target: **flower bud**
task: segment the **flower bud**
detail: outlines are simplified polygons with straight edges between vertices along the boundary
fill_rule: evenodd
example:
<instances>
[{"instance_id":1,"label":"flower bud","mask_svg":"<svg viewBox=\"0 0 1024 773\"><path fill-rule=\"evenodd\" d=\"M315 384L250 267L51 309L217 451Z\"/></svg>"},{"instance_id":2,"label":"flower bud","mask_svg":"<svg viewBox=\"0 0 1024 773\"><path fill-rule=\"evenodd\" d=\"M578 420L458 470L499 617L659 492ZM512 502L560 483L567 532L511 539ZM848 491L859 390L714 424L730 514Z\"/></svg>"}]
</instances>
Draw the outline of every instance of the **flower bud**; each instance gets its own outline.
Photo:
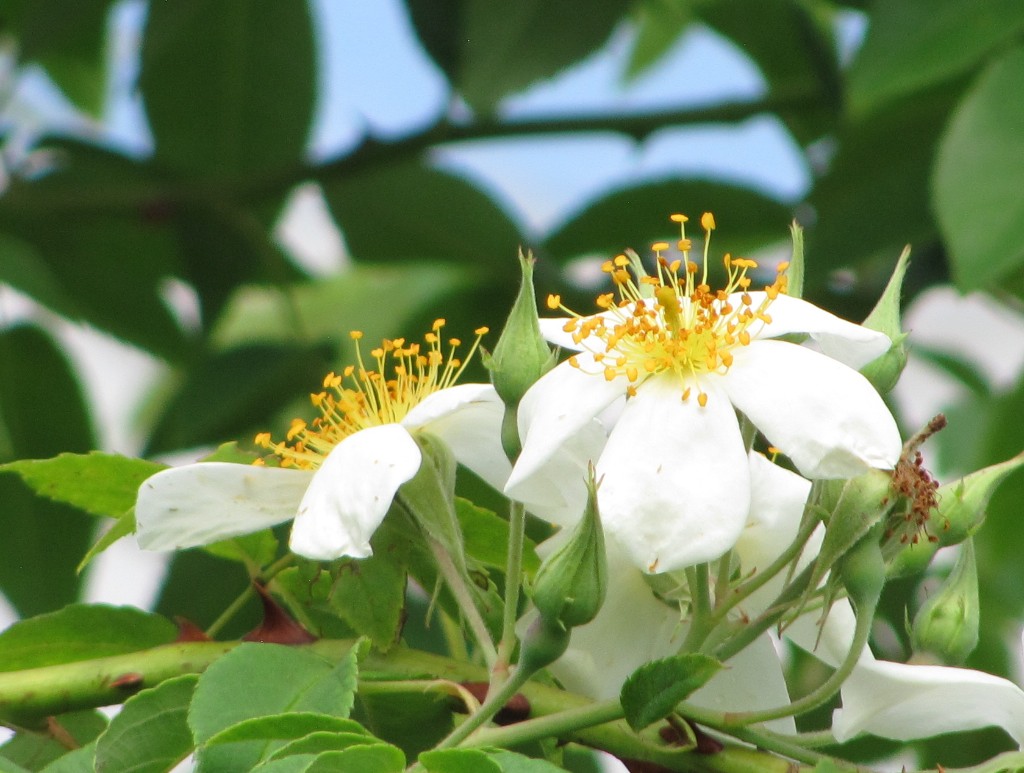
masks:
<instances>
[{"instance_id":1,"label":"flower bud","mask_svg":"<svg viewBox=\"0 0 1024 773\"><path fill-rule=\"evenodd\" d=\"M928 599L915 616L911 633L911 641L916 658L937 658L939 662L949 665L957 665L963 663L977 645L979 636L979 595L977 571L972 539L967 539L962 544L958 558L951 573L935 594Z\"/></svg>"},{"instance_id":2,"label":"flower bud","mask_svg":"<svg viewBox=\"0 0 1024 773\"><path fill-rule=\"evenodd\" d=\"M921 574L926 570L940 546L937 541L932 541L926 538L913 542L909 541L897 552L888 565L887 574L890 579L897 579Z\"/></svg>"},{"instance_id":3,"label":"flower bud","mask_svg":"<svg viewBox=\"0 0 1024 773\"><path fill-rule=\"evenodd\" d=\"M532 256L520 253L519 258L522 274L521 286L498 342L492 354L484 358L485 365L489 368L493 385L504 403L511 408L516 406L529 387L556 363L554 356L541 334L538 322L536 302L532 276L534 260Z\"/></svg>"},{"instance_id":4,"label":"flower bud","mask_svg":"<svg viewBox=\"0 0 1024 773\"><path fill-rule=\"evenodd\" d=\"M892 275L879 301L863 323L864 327L886 334L893 341L889 350L861 369L861 373L883 394L889 392L896 384L906 364L908 351L905 342L908 335L901 330L900 301L903 281L909 262L909 247L902 252Z\"/></svg>"},{"instance_id":5,"label":"flower bud","mask_svg":"<svg viewBox=\"0 0 1024 773\"><path fill-rule=\"evenodd\" d=\"M943 546L958 544L974 533L983 523L989 501L996 489L1008 475L1024 465L1024 452L1006 461L978 470L953 483L940 486L937 492L938 502L934 519L934 533L939 539L939 544Z\"/></svg>"},{"instance_id":6,"label":"flower bud","mask_svg":"<svg viewBox=\"0 0 1024 773\"><path fill-rule=\"evenodd\" d=\"M849 598L853 603L858 614L872 614L877 604L886 580L886 569L879 540L878 526L867 534L842 557L839 567L840 578Z\"/></svg>"},{"instance_id":7,"label":"flower bud","mask_svg":"<svg viewBox=\"0 0 1024 773\"><path fill-rule=\"evenodd\" d=\"M567 541L541 563L534 582L533 602L545 623L567 629L587 623L594 619L604 601L607 588L607 564L603 532L598 511L596 493L597 488L591 470L588 501L584 514Z\"/></svg>"}]
</instances>

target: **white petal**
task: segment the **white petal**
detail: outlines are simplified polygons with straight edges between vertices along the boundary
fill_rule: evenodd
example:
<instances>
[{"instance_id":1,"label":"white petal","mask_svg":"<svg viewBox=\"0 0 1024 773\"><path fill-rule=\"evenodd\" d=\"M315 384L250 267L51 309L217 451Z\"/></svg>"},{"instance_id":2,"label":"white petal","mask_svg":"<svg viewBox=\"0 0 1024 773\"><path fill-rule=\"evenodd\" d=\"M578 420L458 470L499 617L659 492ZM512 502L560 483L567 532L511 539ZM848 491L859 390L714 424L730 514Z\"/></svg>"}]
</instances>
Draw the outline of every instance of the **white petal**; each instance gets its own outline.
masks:
<instances>
[{"instance_id":1,"label":"white petal","mask_svg":"<svg viewBox=\"0 0 1024 773\"><path fill-rule=\"evenodd\" d=\"M208 544L231 537L258 531L293 518L313 474L305 471L215 462L208 462L167 469L147 479L140 487L135 508L137 541L142 548L153 550L169 550Z\"/></svg>"},{"instance_id":2,"label":"white petal","mask_svg":"<svg viewBox=\"0 0 1024 773\"><path fill-rule=\"evenodd\" d=\"M501 445L500 433L505 407L492 386L483 384L464 384L432 394L412 410L402 424L412 429L411 420L416 419L419 430L430 433L442 439L451 450L457 460L499 491L503 489L511 470L511 465Z\"/></svg>"},{"instance_id":3,"label":"white petal","mask_svg":"<svg viewBox=\"0 0 1024 773\"><path fill-rule=\"evenodd\" d=\"M712 383L702 384L708 395L707 407L699 407L695 388L686 403L681 400L682 388L673 373L648 378L627 404L608 441L597 467L601 513L606 530L615 536L640 568L653 572L670 571L717 558L734 545L746 522L750 501L749 468L735 413L725 394Z\"/></svg>"},{"instance_id":4,"label":"white petal","mask_svg":"<svg viewBox=\"0 0 1024 773\"><path fill-rule=\"evenodd\" d=\"M388 424L363 430L347 438L331 451L315 474L300 505L291 534L290 547L294 553L316 560L332 560L342 556L365 557L372 554L369 540L389 509L398 487L415 475L421 463L421 451L405 428L397 424Z\"/></svg>"},{"instance_id":5,"label":"white petal","mask_svg":"<svg viewBox=\"0 0 1024 773\"><path fill-rule=\"evenodd\" d=\"M925 738L944 733L996 726L1002 727L1020 744L1024 743L1024 691L1007 680L974 670L941 666L915 665L876 660L866 649L853 672L842 687L842 707L833 714L833 731L840 743L864 732L900 741ZM806 615L787 629L786 635L800 646L833 667L844 657L853 635L854 615L848 600L835 603L825 624L818 647L814 648L817 629L812 615Z\"/></svg>"},{"instance_id":6,"label":"white petal","mask_svg":"<svg viewBox=\"0 0 1024 773\"><path fill-rule=\"evenodd\" d=\"M656 598L642 576L610 538L607 542L608 573L609 581L605 602L595 619L588 624L573 629L569 649L550 669L568 690L597 699L618 697L622 683L631 673L646 662L675 654L682 645L685 629L681 624L679 611ZM554 550L557 537L544 543L537 552L545 555Z\"/></svg>"},{"instance_id":7,"label":"white petal","mask_svg":"<svg viewBox=\"0 0 1024 773\"><path fill-rule=\"evenodd\" d=\"M743 575L763 571L791 544L797 533L811 485L806 479L771 462L759 453L751 452L749 456L751 479L751 503L749 515L744 529L736 543L735 549L740 559ZM742 609L750 616L758 614L781 592L787 572L783 571L743 602ZM798 564L798 570L816 556L824 533L822 527L809 540Z\"/></svg>"},{"instance_id":8,"label":"white petal","mask_svg":"<svg viewBox=\"0 0 1024 773\"><path fill-rule=\"evenodd\" d=\"M476 403L501 403L500 399L491 384L480 384L470 383L457 385L431 393L420 402L412 407L400 423L411 431L464 409L468 405Z\"/></svg>"},{"instance_id":9,"label":"white petal","mask_svg":"<svg viewBox=\"0 0 1024 773\"><path fill-rule=\"evenodd\" d=\"M735 361L721 381L733 404L751 419L773 445L790 457L800 472L807 477L821 479L853 477L871 467L891 469L900 455L902 444L896 422L880 397L864 376L833 359L791 343L767 340L757 340L734 351Z\"/></svg>"},{"instance_id":10,"label":"white petal","mask_svg":"<svg viewBox=\"0 0 1024 773\"><path fill-rule=\"evenodd\" d=\"M510 495L527 506L531 513L560 526L573 526L583 514L587 498L586 480L589 462L599 458L608 436L604 427L598 420L592 420L575 435L568 439L543 467L517 485Z\"/></svg>"},{"instance_id":11,"label":"white petal","mask_svg":"<svg viewBox=\"0 0 1024 773\"><path fill-rule=\"evenodd\" d=\"M518 408L518 425L523 448L510 476L505 492L514 497L516 488L544 467L562 447L608 405L625 394L627 382L624 376L609 382L600 374L600 368L586 352L578 355L581 368L575 368L567 362L560 364L537 381L525 394Z\"/></svg>"},{"instance_id":12,"label":"white petal","mask_svg":"<svg viewBox=\"0 0 1024 773\"><path fill-rule=\"evenodd\" d=\"M787 704L791 701L786 684L781 662L774 641L766 633L728 661L724 669L687 700L695 705L718 711L757 711ZM792 716L763 723L765 727L776 732L793 733L797 730Z\"/></svg>"},{"instance_id":13,"label":"white petal","mask_svg":"<svg viewBox=\"0 0 1024 773\"><path fill-rule=\"evenodd\" d=\"M861 368L889 350L892 341L886 335L840 318L808 302L785 295L779 295L768 308L767 312L772 321L757 333L757 338L773 338L792 333L808 333L820 346L823 353L855 369ZM750 292L755 309L766 296L764 292Z\"/></svg>"}]
</instances>

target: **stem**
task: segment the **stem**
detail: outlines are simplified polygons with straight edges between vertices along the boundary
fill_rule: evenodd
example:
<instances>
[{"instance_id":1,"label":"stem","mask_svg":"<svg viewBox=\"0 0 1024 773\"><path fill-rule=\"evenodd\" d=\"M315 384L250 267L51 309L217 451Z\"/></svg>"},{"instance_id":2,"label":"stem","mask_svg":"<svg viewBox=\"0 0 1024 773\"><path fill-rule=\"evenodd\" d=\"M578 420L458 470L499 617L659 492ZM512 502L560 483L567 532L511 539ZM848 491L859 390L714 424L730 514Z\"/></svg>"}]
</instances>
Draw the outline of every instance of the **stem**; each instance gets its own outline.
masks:
<instances>
[{"instance_id":1,"label":"stem","mask_svg":"<svg viewBox=\"0 0 1024 773\"><path fill-rule=\"evenodd\" d=\"M437 541L428 537L427 539L440 571L464 615L471 632L489 667L493 668L497 655L489 633L469 589L465 584L449 555Z\"/></svg>"},{"instance_id":2,"label":"stem","mask_svg":"<svg viewBox=\"0 0 1024 773\"><path fill-rule=\"evenodd\" d=\"M489 746L506 748L545 738L558 737L586 728L614 721L623 718L623 711L618 698L567 710L535 719L526 720L502 728L484 728L478 731L472 739L468 739L462 746Z\"/></svg>"},{"instance_id":3,"label":"stem","mask_svg":"<svg viewBox=\"0 0 1024 773\"><path fill-rule=\"evenodd\" d=\"M729 595L730 583L732 572L732 564L733 550L731 549L718 559L718 570L715 585L715 608L716 610L727 602ZM719 617L716 612L716 618Z\"/></svg>"},{"instance_id":4,"label":"stem","mask_svg":"<svg viewBox=\"0 0 1024 773\"><path fill-rule=\"evenodd\" d=\"M291 552L286 554L262 570L252 574L250 582L245 588L228 606L205 631L206 635L213 639L223 628L244 606L254 594L252 582L258 581L265 585L284 569L289 567L294 563L295 557Z\"/></svg>"},{"instance_id":5,"label":"stem","mask_svg":"<svg viewBox=\"0 0 1024 773\"><path fill-rule=\"evenodd\" d=\"M496 660L492 674L492 687L507 677L510 660L516 641L515 625L517 618L522 571L522 563L526 514L525 507L521 502L512 501L510 505L509 520L509 541L506 566L502 637L498 646Z\"/></svg>"},{"instance_id":6,"label":"stem","mask_svg":"<svg viewBox=\"0 0 1024 773\"><path fill-rule=\"evenodd\" d=\"M685 572L693 603L692 620L681 650L685 652L697 652L713 626L709 584L709 567L707 563L702 563L695 566L685 568Z\"/></svg>"},{"instance_id":7,"label":"stem","mask_svg":"<svg viewBox=\"0 0 1024 773\"><path fill-rule=\"evenodd\" d=\"M518 667L507 680L496 689L491 690L483 704L461 724L437 745L438 749L450 748L458 746L478 728L487 722L504 707L535 672Z\"/></svg>"},{"instance_id":8,"label":"stem","mask_svg":"<svg viewBox=\"0 0 1024 773\"><path fill-rule=\"evenodd\" d=\"M868 612L857 615L853 641L843 661L828 679L817 688L800 699L786 705L764 710L726 714L729 724L753 724L783 717L799 715L817 708L832 698L839 690L857 664L869 638L874 615L873 609Z\"/></svg>"}]
</instances>

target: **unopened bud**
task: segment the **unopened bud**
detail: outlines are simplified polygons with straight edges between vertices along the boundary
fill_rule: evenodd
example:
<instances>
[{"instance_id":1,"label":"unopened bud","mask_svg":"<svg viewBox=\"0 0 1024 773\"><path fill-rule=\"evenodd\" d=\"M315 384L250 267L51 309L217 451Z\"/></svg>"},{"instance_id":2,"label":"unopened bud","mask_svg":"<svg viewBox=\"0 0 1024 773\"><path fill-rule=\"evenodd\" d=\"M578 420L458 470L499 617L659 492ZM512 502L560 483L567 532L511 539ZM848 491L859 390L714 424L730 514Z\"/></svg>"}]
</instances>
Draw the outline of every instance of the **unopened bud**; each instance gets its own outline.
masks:
<instances>
[{"instance_id":1,"label":"unopened bud","mask_svg":"<svg viewBox=\"0 0 1024 773\"><path fill-rule=\"evenodd\" d=\"M901 323L900 304L903 280L909 263L909 247L902 252L892 275L879 301L863 323L864 327L886 334L892 341L889 350L861 369L861 373L883 394L889 392L896 384L906 364L908 351L906 345L907 334L902 331Z\"/></svg>"},{"instance_id":2,"label":"unopened bud","mask_svg":"<svg viewBox=\"0 0 1024 773\"><path fill-rule=\"evenodd\" d=\"M915 542L909 541L897 552L888 565L887 574L890 579L895 579L919 575L927 569L940 546L938 542L930 540L926 537Z\"/></svg>"},{"instance_id":3,"label":"unopened bud","mask_svg":"<svg viewBox=\"0 0 1024 773\"><path fill-rule=\"evenodd\" d=\"M878 603L886 578L886 569L876 527L867 534L840 559L839 571L842 583L858 614L871 614Z\"/></svg>"},{"instance_id":4,"label":"unopened bud","mask_svg":"<svg viewBox=\"0 0 1024 773\"><path fill-rule=\"evenodd\" d=\"M529 387L555 364L554 355L542 336L538 322L536 300L532 277L534 258L519 254L522 277L520 289L494 351L483 360L491 372L491 380L498 394L506 405L512 408L516 406Z\"/></svg>"},{"instance_id":5,"label":"unopened bud","mask_svg":"<svg viewBox=\"0 0 1024 773\"><path fill-rule=\"evenodd\" d=\"M1024 452L1006 461L978 470L953 483L940 486L937 492L938 503L934 520L934 533L942 546L957 544L976 532L984 520L987 507L992 495L1005 478L1024 464Z\"/></svg>"},{"instance_id":6,"label":"unopened bud","mask_svg":"<svg viewBox=\"0 0 1024 773\"><path fill-rule=\"evenodd\" d=\"M542 562L534 582L533 601L541 616L548 624L567 629L590 622L596 616L604 601L607 588L607 564L603 532L598 511L596 493L597 487L591 471L588 500L583 516L566 542Z\"/></svg>"},{"instance_id":7,"label":"unopened bud","mask_svg":"<svg viewBox=\"0 0 1024 773\"><path fill-rule=\"evenodd\" d=\"M979 596L977 570L972 540L967 539L962 544L958 558L951 573L935 594L930 597L921 608L914 619L911 634L911 641L916 659L936 659L943 664L956 665L963 663L977 645L979 636Z\"/></svg>"},{"instance_id":8,"label":"unopened bud","mask_svg":"<svg viewBox=\"0 0 1024 773\"><path fill-rule=\"evenodd\" d=\"M557 660L567 650L571 637L571 630L549 622L540 615L531 623L521 641L519 660L517 666L523 674L532 674Z\"/></svg>"}]
</instances>

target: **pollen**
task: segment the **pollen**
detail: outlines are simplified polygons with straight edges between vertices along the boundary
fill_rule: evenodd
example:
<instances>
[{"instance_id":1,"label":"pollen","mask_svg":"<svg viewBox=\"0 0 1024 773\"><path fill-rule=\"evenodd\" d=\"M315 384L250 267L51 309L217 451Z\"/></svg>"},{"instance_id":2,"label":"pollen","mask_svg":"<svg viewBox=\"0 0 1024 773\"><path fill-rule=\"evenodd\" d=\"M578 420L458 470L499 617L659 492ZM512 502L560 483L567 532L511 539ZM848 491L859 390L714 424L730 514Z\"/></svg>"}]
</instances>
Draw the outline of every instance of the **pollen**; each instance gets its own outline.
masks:
<instances>
[{"instance_id":1,"label":"pollen","mask_svg":"<svg viewBox=\"0 0 1024 773\"><path fill-rule=\"evenodd\" d=\"M364 429L399 422L429 395L452 386L458 379L489 329L482 327L475 330L476 338L464 359L457 356L460 340L451 338L445 351L439 334L446 321L438 318L423 339L425 344L407 342L404 338L386 339L365 357L360 344L363 334L357 331L350 333L356 349L356 364L346 366L340 374L331 371L322 381L323 390L310 395L310 400L318 415L309 422L297 418L292 421L283 441L274 442L270 432L261 432L254 437L254 444L272 452L280 466L312 470L318 468L326 456L344 439Z\"/></svg>"},{"instance_id":2,"label":"pollen","mask_svg":"<svg viewBox=\"0 0 1024 773\"><path fill-rule=\"evenodd\" d=\"M603 264L618 292L599 295L595 304L603 313L586 318L561 305L561 299L553 295L549 301L571 316L563 330L572 334L575 342L592 354L598 374L608 381L625 378L627 395L635 395L637 387L648 378L666 372L678 376L681 398L685 403L694 392L699 406L706 407L709 398L699 381L710 374L725 375L733 365L737 349L748 346L771 320L768 309L773 301L787 290L786 264L779 265L774 283L763 288L763 293L753 293L748 272L758 267L754 260L726 255L720 260L727 274L723 288L711 289L708 277L710 237L716 225L713 213L705 212L699 220L706 233L701 263L688 258L691 242L685 234L686 215L676 214L669 218L680 226L679 259L663 255L669 248L668 242L653 243L656 274L645 274L639 260L632 261L621 255ZM576 356L569 359L573 367L583 369L582 361Z\"/></svg>"}]
</instances>

